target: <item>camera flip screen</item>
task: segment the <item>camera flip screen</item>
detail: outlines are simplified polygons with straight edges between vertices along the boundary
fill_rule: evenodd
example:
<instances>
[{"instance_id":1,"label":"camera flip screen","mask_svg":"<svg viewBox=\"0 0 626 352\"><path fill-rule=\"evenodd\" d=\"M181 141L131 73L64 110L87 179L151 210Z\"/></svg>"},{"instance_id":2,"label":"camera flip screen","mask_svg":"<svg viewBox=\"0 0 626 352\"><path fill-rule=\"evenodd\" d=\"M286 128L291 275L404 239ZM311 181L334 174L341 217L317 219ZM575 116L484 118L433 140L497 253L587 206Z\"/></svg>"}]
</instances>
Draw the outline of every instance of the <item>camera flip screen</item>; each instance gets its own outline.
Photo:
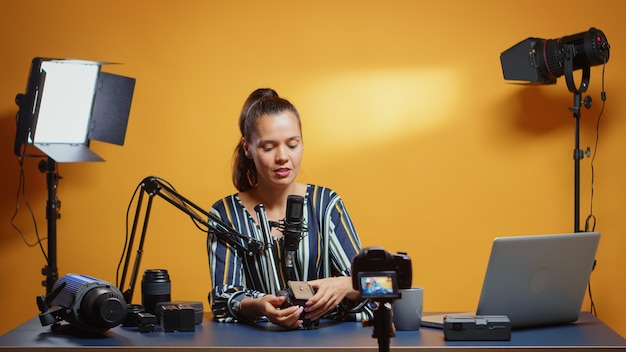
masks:
<instances>
[{"instance_id":1,"label":"camera flip screen","mask_svg":"<svg viewBox=\"0 0 626 352\"><path fill-rule=\"evenodd\" d=\"M398 288L396 275L395 271L378 271L376 272L362 272L358 273L361 293L363 298L398 298Z\"/></svg>"}]
</instances>

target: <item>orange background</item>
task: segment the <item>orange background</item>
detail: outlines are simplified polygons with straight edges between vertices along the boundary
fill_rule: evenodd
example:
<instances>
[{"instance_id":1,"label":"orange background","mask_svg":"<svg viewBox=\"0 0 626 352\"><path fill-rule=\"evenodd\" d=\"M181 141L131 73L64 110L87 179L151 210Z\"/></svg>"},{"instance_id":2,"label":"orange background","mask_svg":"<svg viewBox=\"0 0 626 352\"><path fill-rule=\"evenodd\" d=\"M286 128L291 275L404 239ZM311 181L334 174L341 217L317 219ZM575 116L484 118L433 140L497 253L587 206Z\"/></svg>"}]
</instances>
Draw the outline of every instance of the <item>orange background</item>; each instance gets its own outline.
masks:
<instances>
[{"instance_id":1,"label":"orange background","mask_svg":"<svg viewBox=\"0 0 626 352\"><path fill-rule=\"evenodd\" d=\"M37 315L35 296L45 293L40 272L45 263L40 248L28 246L10 224L15 209L19 169L13 150L17 93L23 93L31 59L36 56L85 59L121 63L104 67L104 71L137 78L125 146L93 142L91 148L107 162L61 164L58 196L62 203L58 224L58 265L60 274L83 273L113 282L125 239L125 214L135 187L146 176L155 175L170 181L179 192L207 210L217 198L235 192L230 180L231 153L238 139L237 117L245 96L257 87L271 86L299 108L303 121L306 149L300 180L332 187L344 198L365 246L378 245L390 251L407 251L413 261L413 285L425 287L425 311L475 309L492 240L496 236L573 231L573 172L574 120L569 109L573 99L562 77L556 85L532 86L513 84L503 79L498 55L526 37L554 39L596 27L604 31L612 47L604 84L608 97L599 128L593 209L602 238L591 283L599 318L621 334L626 336L626 302L623 298L626 238L625 198L626 102L623 16L626 2L552 1L534 5L498 0L451 1L211 1L95 1L62 0L56 1L1 1L0 8L0 45L3 49L0 70L0 154L4 171L0 175L0 300L3 304L0 334ZM166 268L171 274L174 300L205 301L211 286L203 236L182 213L157 198L152 211L142 268ZM40 237L46 237L45 203L47 198L45 175L37 171L38 158L25 160L26 194L36 218ZM589 93L595 104L581 113L581 147L595 147L596 124L601 108L602 66L592 67ZM591 158L581 160L581 219L589 215L591 200ZM30 244L36 241L35 228L23 200L15 221ZM588 298L582 310L590 310Z\"/></svg>"}]
</instances>

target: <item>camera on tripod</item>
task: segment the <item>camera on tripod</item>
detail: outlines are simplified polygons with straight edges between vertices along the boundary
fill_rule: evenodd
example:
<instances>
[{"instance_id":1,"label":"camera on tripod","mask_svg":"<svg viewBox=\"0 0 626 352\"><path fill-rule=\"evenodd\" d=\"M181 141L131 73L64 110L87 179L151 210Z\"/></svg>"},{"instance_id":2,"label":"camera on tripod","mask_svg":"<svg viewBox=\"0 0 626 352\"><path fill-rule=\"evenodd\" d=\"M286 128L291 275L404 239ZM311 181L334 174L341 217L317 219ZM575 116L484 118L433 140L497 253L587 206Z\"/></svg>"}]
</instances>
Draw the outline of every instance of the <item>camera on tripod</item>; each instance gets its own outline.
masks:
<instances>
[{"instance_id":1,"label":"camera on tripod","mask_svg":"<svg viewBox=\"0 0 626 352\"><path fill-rule=\"evenodd\" d=\"M392 304L395 299L402 298L399 290L411 288L412 282L412 268L411 261L407 254L403 252L392 254L379 247L368 247L363 249L354 258L352 262L352 280L354 289L360 291L362 298L374 301L376 306L373 310L374 315L372 320L363 321L363 326L374 326L372 337L378 338L379 351L388 351L390 338L395 336L395 330L392 320Z\"/></svg>"},{"instance_id":2,"label":"camera on tripod","mask_svg":"<svg viewBox=\"0 0 626 352\"><path fill-rule=\"evenodd\" d=\"M363 298L368 298L374 300L391 300L400 298L399 289L407 289L411 287L412 279L412 270L411 261L407 254L403 252L395 254L390 253L380 247L366 247L353 259L352 266L352 274L353 288L360 291Z\"/></svg>"}]
</instances>

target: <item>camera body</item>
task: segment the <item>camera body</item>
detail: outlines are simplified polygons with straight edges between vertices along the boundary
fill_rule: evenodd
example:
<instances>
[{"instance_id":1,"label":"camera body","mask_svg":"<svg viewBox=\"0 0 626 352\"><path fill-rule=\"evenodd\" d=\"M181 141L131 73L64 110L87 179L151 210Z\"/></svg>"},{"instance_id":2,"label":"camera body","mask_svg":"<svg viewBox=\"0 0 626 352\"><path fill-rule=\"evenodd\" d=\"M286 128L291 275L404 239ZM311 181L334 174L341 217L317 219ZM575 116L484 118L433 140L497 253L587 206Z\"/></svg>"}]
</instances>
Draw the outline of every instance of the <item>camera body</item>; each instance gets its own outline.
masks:
<instances>
[{"instance_id":1,"label":"camera body","mask_svg":"<svg viewBox=\"0 0 626 352\"><path fill-rule=\"evenodd\" d=\"M411 288L412 282L412 268L411 261L407 254L403 252L395 254L389 253L381 247L367 247L354 257L352 264L352 276L353 288L361 292L363 298L368 298L382 300L387 299L392 300L400 297L399 290Z\"/></svg>"},{"instance_id":2,"label":"camera body","mask_svg":"<svg viewBox=\"0 0 626 352\"><path fill-rule=\"evenodd\" d=\"M288 281L288 287L285 289L278 292L277 295L287 297L281 308L286 308L295 305L299 306L304 307L307 300L312 297L315 293L314 289L306 282L302 281Z\"/></svg>"},{"instance_id":3,"label":"camera body","mask_svg":"<svg viewBox=\"0 0 626 352\"><path fill-rule=\"evenodd\" d=\"M288 287L277 292L277 296L285 296L285 301L280 308L284 309L295 305L305 307L306 301L315 294L315 290L306 281L288 281ZM304 312L302 312L301 319L303 319L303 329L309 329L315 326L319 325L319 321L312 321L308 319L304 319Z\"/></svg>"}]
</instances>

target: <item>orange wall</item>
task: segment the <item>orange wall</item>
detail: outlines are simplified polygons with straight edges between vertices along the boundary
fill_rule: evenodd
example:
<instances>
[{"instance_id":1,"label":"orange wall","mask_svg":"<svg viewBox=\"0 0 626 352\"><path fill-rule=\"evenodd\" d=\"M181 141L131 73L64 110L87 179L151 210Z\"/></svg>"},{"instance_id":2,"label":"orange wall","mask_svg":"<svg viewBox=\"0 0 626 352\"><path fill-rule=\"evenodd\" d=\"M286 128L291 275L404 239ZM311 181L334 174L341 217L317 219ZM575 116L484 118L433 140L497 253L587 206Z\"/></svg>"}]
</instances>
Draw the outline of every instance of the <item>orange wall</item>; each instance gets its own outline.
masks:
<instances>
[{"instance_id":1,"label":"orange wall","mask_svg":"<svg viewBox=\"0 0 626 352\"><path fill-rule=\"evenodd\" d=\"M107 160L103 163L61 164L58 196L62 203L58 232L58 265L61 275L72 272L85 273L113 282L125 235L125 212L136 185L148 174L163 177L189 198L207 210L215 199L235 191L230 181L230 156L238 137L236 122L239 108L248 93L259 86L270 86L297 104L303 117L306 151L300 180L332 187L344 197L365 245L380 245L391 251L406 250L413 260L415 285L424 286L426 311L475 309L492 238L499 236L573 231L573 139L572 98L562 78L557 85L530 87L503 81L498 54L526 37L556 38L596 27L603 30L612 46L605 84L608 98L601 122L595 169L594 215L603 234L591 283L599 318L626 337L624 282L626 167L624 161L626 116L623 14L626 2L607 0L592 9L589 1L549 1L539 7L497 0L445 1L210 1L1 1L0 5L0 46L4 53L0 62L0 155L2 159L0 215L0 300L3 304L0 334L38 314L34 298L46 291L40 284L44 262L40 248L27 246L11 225L19 176L17 159L12 153L15 124L15 94L23 92L30 61L35 56L88 59L122 63L104 70L138 79L124 147L94 142L91 148ZM173 299L205 301L210 286L203 234L186 217L163 201L155 201L142 268L168 268L173 282ZM37 158L25 162L26 190L41 236L46 236L45 204L46 190L45 176L37 171ZM592 67L590 94L596 104L582 113L581 146L594 146L596 120L600 111L601 67ZM581 217L586 218L590 207L591 159L582 160ZM30 244L36 239L33 225L22 201L16 221Z\"/></svg>"}]
</instances>

